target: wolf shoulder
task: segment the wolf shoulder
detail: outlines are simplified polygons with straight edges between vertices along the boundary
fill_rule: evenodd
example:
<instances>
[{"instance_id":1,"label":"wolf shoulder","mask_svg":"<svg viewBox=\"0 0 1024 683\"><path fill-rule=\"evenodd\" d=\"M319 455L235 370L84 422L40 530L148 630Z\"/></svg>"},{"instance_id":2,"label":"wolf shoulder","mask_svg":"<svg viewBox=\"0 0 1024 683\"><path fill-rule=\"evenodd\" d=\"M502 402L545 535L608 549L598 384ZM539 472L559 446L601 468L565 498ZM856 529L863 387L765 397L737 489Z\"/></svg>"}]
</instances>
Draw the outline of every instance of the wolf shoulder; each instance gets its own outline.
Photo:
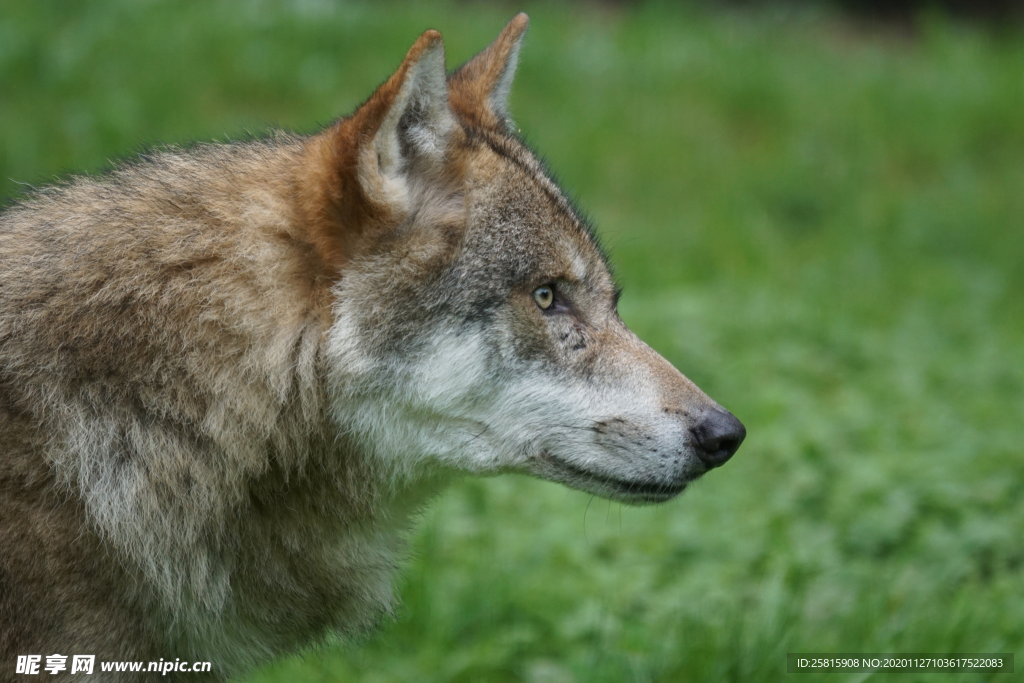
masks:
<instances>
[{"instance_id":1,"label":"wolf shoulder","mask_svg":"<svg viewBox=\"0 0 1024 683\"><path fill-rule=\"evenodd\" d=\"M183 358L203 347L211 353L208 361L252 348L251 335L272 322L284 325L310 310L310 295L319 273L309 268L308 252L296 230L293 176L303 148L300 139L281 134L268 140L167 150L148 154L99 177L79 177L30 195L0 213L0 366L7 383L26 388L54 379L103 382L152 369L162 359Z\"/></svg>"}]
</instances>

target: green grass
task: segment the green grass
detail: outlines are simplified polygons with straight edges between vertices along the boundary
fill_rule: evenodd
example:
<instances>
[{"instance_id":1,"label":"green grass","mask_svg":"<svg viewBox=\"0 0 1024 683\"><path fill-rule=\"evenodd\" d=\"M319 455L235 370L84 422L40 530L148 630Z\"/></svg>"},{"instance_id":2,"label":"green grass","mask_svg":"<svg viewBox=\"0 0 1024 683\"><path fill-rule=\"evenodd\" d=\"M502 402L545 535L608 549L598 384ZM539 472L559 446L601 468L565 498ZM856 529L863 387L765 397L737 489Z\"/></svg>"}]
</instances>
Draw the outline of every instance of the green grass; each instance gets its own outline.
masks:
<instances>
[{"instance_id":1,"label":"green grass","mask_svg":"<svg viewBox=\"0 0 1024 683\"><path fill-rule=\"evenodd\" d=\"M674 503L629 509L523 477L464 482L446 493L423 517L401 585L405 604L398 620L360 646L319 650L246 676L253 683L296 681L776 681L784 676L786 651L1022 652L1024 641L1024 65L1024 32L1010 28L998 36L930 17L915 35L873 33L828 14L762 10L749 12L547 3L525 8L533 18L511 104L520 126L591 213L609 248L626 291L620 309L626 323L747 424L749 436L736 458ZM319 2L123 2L105 3L0 3L0 195L14 195L20 182L40 184L67 170L93 170L147 142L236 137L272 124L307 131L353 108L389 74L422 29L440 29L453 65L486 45L519 7L478 4L339 4ZM868 679L987 681L982 675L875 675Z\"/></svg>"}]
</instances>

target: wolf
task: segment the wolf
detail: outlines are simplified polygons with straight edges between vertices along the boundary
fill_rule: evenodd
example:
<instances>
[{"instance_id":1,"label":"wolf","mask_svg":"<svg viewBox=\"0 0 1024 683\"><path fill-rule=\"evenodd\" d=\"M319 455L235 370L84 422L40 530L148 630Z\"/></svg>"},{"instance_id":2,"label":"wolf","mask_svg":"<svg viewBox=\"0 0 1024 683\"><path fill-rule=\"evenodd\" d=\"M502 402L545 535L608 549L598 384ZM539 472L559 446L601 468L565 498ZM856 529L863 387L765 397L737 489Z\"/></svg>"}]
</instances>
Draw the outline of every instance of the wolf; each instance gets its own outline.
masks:
<instances>
[{"instance_id":1,"label":"wolf","mask_svg":"<svg viewBox=\"0 0 1024 683\"><path fill-rule=\"evenodd\" d=\"M440 33L423 32L398 68L354 113L307 137L277 132L262 139L152 151L99 177L77 177L19 200L0 215L0 680L11 680L18 655L91 654L101 661L210 661L213 681L334 635L359 636L394 612L392 582L414 514L456 476L525 473L629 504L664 502L733 455L746 434L743 425L626 328L616 312L618 291L592 229L523 141L509 117L508 98L528 18L520 13L488 48L448 75ZM99 671L100 680L144 680L147 673ZM194 682L204 675L170 673Z\"/></svg>"}]
</instances>

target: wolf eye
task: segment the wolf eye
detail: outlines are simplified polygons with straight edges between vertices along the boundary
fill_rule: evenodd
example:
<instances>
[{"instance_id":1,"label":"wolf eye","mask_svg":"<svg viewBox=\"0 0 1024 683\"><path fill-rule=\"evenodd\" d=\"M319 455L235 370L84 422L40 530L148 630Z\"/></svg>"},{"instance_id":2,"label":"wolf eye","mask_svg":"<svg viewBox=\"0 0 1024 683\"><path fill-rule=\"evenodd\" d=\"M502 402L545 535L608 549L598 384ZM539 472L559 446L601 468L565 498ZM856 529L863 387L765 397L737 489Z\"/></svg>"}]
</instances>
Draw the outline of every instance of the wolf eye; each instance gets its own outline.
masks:
<instances>
[{"instance_id":1,"label":"wolf eye","mask_svg":"<svg viewBox=\"0 0 1024 683\"><path fill-rule=\"evenodd\" d=\"M544 285L534 290L533 297L538 306L543 310L547 310L552 306L554 298L554 293L552 285Z\"/></svg>"}]
</instances>

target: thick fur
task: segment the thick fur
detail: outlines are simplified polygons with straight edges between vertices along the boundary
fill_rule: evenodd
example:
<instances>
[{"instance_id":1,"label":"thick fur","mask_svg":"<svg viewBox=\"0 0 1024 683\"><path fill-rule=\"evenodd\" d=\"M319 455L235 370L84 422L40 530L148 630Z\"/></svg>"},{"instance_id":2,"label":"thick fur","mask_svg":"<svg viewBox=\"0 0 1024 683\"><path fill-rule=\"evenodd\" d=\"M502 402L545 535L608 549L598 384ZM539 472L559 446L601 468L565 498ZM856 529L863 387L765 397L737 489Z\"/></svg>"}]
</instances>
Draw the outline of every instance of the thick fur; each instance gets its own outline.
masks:
<instances>
[{"instance_id":1,"label":"thick fur","mask_svg":"<svg viewBox=\"0 0 1024 683\"><path fill-rule=\"evenodd\" d=\"M264 140L154 152L99 178L79 178L38 192L0 215L0 680L10 678L17 654L96 654L98 660L210 660L217 680L333 633L362 634L393 610L392 577L411 515L455 475L527 472L631 503L666 500L707 469L695 455L692 432L700 414L716 404L626 329L615 312L616 289L590 231L529 150L511 133L506 102L527 18L520 14L488 49L447 78L439 33L423 34L394 75L357 111L314 137L279 134ZM540 308L532 293L547 284L556 290L550 310Z\"/></svg>"}]
</instances>

